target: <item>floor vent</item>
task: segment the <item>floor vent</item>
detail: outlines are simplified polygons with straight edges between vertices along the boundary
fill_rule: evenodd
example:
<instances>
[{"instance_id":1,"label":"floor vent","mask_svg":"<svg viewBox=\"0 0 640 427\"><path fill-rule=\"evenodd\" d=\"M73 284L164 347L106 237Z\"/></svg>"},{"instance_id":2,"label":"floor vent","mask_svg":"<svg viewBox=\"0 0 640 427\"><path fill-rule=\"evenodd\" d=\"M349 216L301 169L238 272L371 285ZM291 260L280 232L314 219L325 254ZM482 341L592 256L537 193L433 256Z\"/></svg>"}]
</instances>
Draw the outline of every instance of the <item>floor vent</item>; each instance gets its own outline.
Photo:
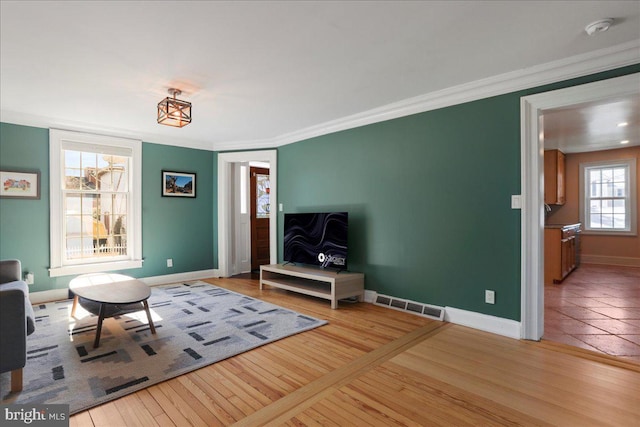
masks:
<instances>
[{"instance_id":1,"label":"floor vent","mask_svg":"<svg viewBox=\"0 0 640 427\"><path fill-rule=\"evenodd\" d=\"M445 309L442 307L426 304L411 301L393 297L377 294L374 303L376 305L383 306L402 311L404 311L416 314L433 319L442 321L444 318Z\"/></svg>"}]
</instances>

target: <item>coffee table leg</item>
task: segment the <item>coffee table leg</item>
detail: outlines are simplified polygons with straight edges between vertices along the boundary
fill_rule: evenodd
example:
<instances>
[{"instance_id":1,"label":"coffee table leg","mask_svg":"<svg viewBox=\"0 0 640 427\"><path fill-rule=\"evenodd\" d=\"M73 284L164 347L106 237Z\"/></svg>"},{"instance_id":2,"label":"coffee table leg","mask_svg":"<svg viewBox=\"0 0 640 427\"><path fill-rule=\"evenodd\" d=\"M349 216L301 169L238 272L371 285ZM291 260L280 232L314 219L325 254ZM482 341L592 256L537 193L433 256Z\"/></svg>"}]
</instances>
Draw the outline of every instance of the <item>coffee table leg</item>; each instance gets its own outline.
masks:
<instances>
[{"instance_id":1,"label":"coffee table leg","mask_svg":"<svg viewBox=\"0 0 640 427\"><path fill-rule=\"evenodd\" d=\"M79 298L76 294L74 297L71 314L71 317L75 317L76 307L77 309L78 301Z\"/></svg>"},{"instance_id":2,"label":"coffee table leg","mask_svg":"<svg viewBox=\"0 0 640 427\"><path fill-rule=\"evenodd\" d=\"M148 321L152 334L156 334L155 327L153 323L148 304L147 300L146 300L142 302L148 319Z\"/></svg>"},{"instance_id":3,"label":"coffee table leg","mask_svg":"<svg viewBox=\"0 0 640 427\"><path fill-rule=\"evenodd\" d=\"M93 347L96 348L100 345L99 344L101 334L102 324L105 316L106 308L106 303L101 303L100 308L97 326L96 335Z\"/></svg>"}]
</instances>

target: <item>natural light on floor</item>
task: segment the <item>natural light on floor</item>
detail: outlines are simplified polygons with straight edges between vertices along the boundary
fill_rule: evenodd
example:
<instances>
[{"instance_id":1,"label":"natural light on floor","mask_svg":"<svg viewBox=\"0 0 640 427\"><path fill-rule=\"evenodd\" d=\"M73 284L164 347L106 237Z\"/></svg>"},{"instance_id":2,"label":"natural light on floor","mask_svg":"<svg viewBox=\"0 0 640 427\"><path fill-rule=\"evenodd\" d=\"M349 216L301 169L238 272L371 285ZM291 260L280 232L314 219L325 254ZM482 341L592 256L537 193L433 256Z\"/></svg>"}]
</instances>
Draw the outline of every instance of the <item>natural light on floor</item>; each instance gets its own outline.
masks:
<instances>
[{"instance_id":1,"label":"natural light on floor","mask_svg":"<svg viewBox=\"0 0 640 427\"><path fill-rule=\"evenodd\" d=\"M72 303L67 307L67 311L69 322L68 327L69 339L72 343L74 340L74 331L75 331L77 322L93 315L79 304L76 309L75 317L71 317ZM119 315L134 320L136 320L143 324L149 324L142 305L140 311ZM150 312L153 323L163 320L161 316L152 309L150 307ZM95 319L97 324L97 315Z\"/></svg>"}]
</instances>

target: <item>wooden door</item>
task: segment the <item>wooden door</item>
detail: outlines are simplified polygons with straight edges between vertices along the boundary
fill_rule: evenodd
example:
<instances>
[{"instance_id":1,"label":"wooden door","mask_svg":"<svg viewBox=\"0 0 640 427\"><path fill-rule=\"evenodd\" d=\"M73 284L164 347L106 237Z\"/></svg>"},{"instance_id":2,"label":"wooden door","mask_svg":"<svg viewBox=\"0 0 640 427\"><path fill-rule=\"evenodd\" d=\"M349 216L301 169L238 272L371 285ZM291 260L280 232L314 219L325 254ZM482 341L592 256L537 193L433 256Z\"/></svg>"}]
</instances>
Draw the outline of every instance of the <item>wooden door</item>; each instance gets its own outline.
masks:
<instances>
[{"instance_id":1,"label":"wooden door","mask_svg":"<svg viewBox=\"0 0 640 427\"><path fill-rule=\"evenodd\" d=\"M270 263L269 221L270 209L269 197L270 192L269 169L264 168L250 167L250 176L251 242L251 270L257 270L262 265Z\"/></svg>"}]
</instances>

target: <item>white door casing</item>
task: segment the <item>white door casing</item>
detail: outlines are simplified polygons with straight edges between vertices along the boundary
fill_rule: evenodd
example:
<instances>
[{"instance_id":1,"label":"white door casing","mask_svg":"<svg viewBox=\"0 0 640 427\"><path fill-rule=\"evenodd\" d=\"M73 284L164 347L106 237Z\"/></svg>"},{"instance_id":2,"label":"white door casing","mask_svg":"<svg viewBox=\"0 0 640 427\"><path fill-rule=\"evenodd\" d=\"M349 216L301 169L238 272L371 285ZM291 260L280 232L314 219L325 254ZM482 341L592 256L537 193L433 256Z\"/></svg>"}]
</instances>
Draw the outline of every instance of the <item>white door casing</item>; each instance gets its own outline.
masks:
<instances>
[{"instance_id":1,"label":"white door casing","mask_svg":"<svg viewBox=\"0 0 640 427\"><path fill-rule=\"evenodd\" d=\"M218 153L218 271L220 277L227 277L233 273L231 250L234 230L233 223L233 210L232 173L232 164L253 161L269 162L270 168L270 174L274 177L270 184L270 206L277 206L277 150L262 150L260 151L251 151L224 153ZM277 214L270 215L270 264L277 264Z\"/></svg>"},{"instance_id":2,"label":"white door casing","mask_svg":"<svg viewBox=\"0 0 640 427\"><path fill-rule=\"evenodd\" d=\"M636 94L640 91L640 73L625 76L524 97L521 98L521 193L522 197L521 224L521 338L538 341L544 333L544 260L543 256L544 208L544 158L543 125L540 113L546 109L563 107Z\"/></svg>"}]
</instances>

